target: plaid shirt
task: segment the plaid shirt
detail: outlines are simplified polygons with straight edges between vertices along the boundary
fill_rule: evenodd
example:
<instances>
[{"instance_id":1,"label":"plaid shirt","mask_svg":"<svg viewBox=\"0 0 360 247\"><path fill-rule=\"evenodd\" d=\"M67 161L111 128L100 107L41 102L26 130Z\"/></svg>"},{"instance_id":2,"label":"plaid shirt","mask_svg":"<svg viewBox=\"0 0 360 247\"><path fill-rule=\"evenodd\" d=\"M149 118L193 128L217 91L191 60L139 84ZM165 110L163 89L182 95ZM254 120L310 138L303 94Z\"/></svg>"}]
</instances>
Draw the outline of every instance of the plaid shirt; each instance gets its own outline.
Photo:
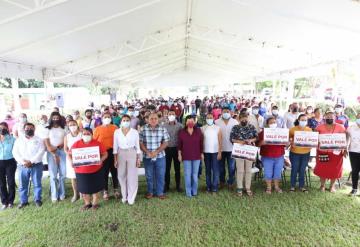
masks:
<instances>
[{"instance_id":1,"label":"plaid shirt","mask_svg":"<svg viewBox=\"0 0 360 247\"><path fill-rule=\"evenodd\" d=\"M161 144L165 142L169 142L170 138L170 137L166 129L163 126L157 125L153 130L149 124L148 124L143 127L143 128L140 133L139 136L140 143L143 143L147 149L151 152L155 151L157 149L161 146ZM157 156L157 158L161 158L165 156L165 151L161 151ZM145 158L151 158L146 154L145 154Z\"/></svg>"}]
</instances>

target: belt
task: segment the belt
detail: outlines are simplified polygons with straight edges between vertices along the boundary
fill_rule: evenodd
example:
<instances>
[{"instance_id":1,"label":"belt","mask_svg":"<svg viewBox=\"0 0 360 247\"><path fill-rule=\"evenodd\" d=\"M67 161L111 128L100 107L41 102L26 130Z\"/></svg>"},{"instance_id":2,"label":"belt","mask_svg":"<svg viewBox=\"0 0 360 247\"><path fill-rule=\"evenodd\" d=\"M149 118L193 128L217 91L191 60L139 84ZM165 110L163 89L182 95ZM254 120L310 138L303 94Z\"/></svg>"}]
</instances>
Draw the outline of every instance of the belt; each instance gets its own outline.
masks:
<instances>
[{"instance_id":1,"label":"belt","mask_svg":"<svg viewBox=\"0 0 360 247\"><path fill-rule=\"evenodd\" d=\"M119 148L120 151L127 151L136 150L136 148L134 147L130 147L132 148L124 149Z\"/></svg>"}]
</instances>

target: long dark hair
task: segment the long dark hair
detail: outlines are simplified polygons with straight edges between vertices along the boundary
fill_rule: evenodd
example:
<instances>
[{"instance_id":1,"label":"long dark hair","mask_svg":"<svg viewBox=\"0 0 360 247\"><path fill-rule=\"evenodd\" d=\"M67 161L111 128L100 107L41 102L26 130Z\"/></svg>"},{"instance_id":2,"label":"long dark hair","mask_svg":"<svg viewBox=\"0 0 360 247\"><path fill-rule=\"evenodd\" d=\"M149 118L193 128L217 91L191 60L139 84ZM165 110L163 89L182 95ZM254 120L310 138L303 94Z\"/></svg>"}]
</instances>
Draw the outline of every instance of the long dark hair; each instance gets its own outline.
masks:
<instances>
[{"instance_id":1,"label":"long dark hair","mask_svg":"<svg viewBox=\"0 0 360 247\"><path fill-rule=\"evenodd\" d=\"M187 120L192 119L193 119L195 123L196 119L196 116L192 115L188 115L188 117L187 115L184 121L184 130L187 130L187 125L186 124ZM196 127L195 125L194 128Z\"/></svg>"},{"instance_id":2,"label":"long dark hair","mask_svg":"<svg viewBox=\"0 0 360 247\"><path fill-rule=\"evenodd\" d=\"M64 127L64 122L62 120L62 115L61 117L60 113L56 112L52 112L49 119L49 126L46 128L51 129L54 127L54 123L52 119L53 119L54 116L58 116L59 118L59 125L63 130L65 126Z\"/></svg>"},{"instance_id":3,"label":"long dark hair","mask_svg":"<svg viewBox=\"0 0 360 247\"><path fill-rule=\"evenodd\" d=\"M308 116L305 114L300 114L296 120L295 119L294 126L299 126L300 119L305 116L306 117Z\"/></svg>"}]
</instances>

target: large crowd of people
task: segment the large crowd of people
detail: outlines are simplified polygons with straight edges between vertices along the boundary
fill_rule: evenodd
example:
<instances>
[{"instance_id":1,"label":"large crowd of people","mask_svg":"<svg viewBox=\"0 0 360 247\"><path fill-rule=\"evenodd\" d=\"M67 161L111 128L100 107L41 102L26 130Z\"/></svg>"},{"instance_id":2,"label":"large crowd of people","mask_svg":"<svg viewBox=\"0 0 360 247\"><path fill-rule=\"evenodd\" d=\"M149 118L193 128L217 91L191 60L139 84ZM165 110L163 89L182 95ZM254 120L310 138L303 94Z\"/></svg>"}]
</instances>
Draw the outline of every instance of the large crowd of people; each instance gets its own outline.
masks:
<instances>
[{"instance_id":1,"label":"large crowd of people","mask_svg":"<svg viewBox=\"0 0 360 247\"><path fill-rule=\"evenodd\" d=\"M82 199L84 204L80 210L97 209L101 200L107 201L111 195L109 185L109 174L111 174L112 195L125 204L134 205L138 190L138 167L144 166L147 185L147 192L145 196L149 200L153 198L166 199L171 189L171 170L174 166L176 191L190 198L198 196L198 178L205 168L206 188L207 193L215 193L224 188L235 191L238 196L254 196L251 189L253 161L245 158L236 158L232 155L234 144L246 145L260 147L256 162L263 168L266 194L283 192L280 184L282 172L286 163L291 164L290 192L308 192L305 183L305 172L309 164L311 148L298 146L293 142L296 131L315 132L322 134L331 134L344 133L347 137L347 148L322 150L318 146L314 172L320 179L320 190L325 191L326 181L330 180L329 192L335 192L335 181L342 177L343 158L349 155L352 169L352 189L349 195L357 195L360 166L360 112L356 118L356 122L350 126L342 105L337 105L322 112L321 108L292 103L284 114L280 114L280 107L268 99L262 100L257 98L231 97L226 95L221 97L210 97L191 99L184 97L166 100L163 98L128 101L86 109L82 115L78 109L65 116L55 107L49 116L45 115L38 116L35 121L30 122L26 114L22 113L15 119L10 112L0 124L0 191L3 210L14 207L16 188L15 172L18 173L19 209L28 206L29 182L32 180L35 206L42 207L42 180L44 164L47 164L50 178L51 201L55 203L65 200L66 195L65 178L71 179L73 193L72 202ZM288 143L277 144L265 142L265 129L289 129ZM284 154L289 148L289 158ZM181 170L183 170L183 183L181 177Z\"/></svg>"}]
</instances>

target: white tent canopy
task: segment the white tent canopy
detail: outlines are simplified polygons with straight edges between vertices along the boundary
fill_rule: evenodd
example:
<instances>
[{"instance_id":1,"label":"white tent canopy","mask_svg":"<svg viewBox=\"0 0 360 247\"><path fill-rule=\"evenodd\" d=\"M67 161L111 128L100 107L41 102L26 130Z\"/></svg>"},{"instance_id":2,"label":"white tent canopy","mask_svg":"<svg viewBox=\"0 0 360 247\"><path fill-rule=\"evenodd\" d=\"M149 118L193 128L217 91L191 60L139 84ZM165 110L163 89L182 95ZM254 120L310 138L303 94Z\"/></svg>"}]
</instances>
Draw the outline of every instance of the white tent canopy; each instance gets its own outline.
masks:
<instances>
[{"instance_id":1,"label":"white tent canopy","mask_svg":"<svg viewBox=\"0 0 360 247\"><path fill-rule=\"evenodd\" d=\"M0 0L0 76L43 79L48 81L78 84L85 84L95 80L108 85L138 85L162 82L176 75L183 79L181 83L200 83L202 79L208 82L232 81L237 82L259 76L264 76L283 71L350 58L360 54L360 2L351 0L165 0Z\"/></svg>"}]
</instances>

